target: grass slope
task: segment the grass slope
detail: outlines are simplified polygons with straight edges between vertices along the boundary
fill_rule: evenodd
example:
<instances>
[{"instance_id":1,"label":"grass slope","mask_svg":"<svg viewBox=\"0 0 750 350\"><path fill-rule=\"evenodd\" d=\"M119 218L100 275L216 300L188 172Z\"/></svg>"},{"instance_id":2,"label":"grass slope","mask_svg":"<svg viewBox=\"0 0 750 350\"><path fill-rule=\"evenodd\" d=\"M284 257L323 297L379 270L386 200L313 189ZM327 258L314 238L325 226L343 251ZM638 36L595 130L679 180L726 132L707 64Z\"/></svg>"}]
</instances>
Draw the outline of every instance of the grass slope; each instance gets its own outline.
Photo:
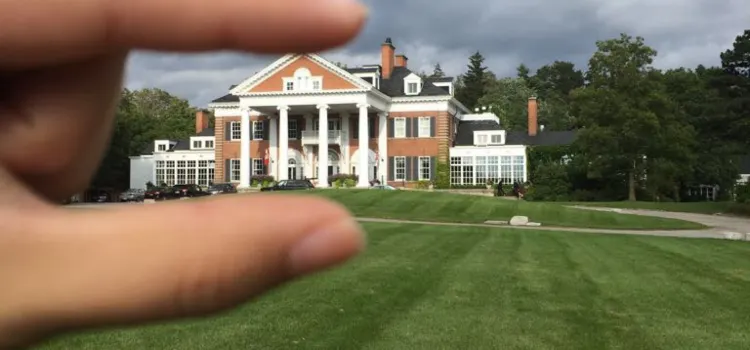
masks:
<instances>
[{"instance_id":1,"label":"grass slope","mask_svg":"<svg viewBox=\"0 0 750 350\"><path fill-rule=\"evenodd\" d=\"M750 244L729 241L521 231L480 228L453 228L412 225L366 224L370 239L368 251L348 265L286 286L250 304L217 318L117 331L108 331L61 338L39 348L46 350L69 349L225 349L487 349L496 347L534 349L745 349L750 339L746 326L750 320L750 303L746 303L750 282Z\"/></svg>"},{"instance_id":2,"label":"grass slope","mask_svg":"<svg viewBox=\"0 0 750 350\"><path fill-rule=\"evenodd\" d=\"M516 215L528 216L532 221L539 222L546 226L591 228L632 229L698 229L706 227L700 224L679 220L575 209L560 204L531 202L501 199L490 197L433 192L408 191L342 190L317 190L310 193L327 197L343 204L356 216L365 217L469 223L480 223L490 220L507 220Z\"/></svg>"}]
</instances>

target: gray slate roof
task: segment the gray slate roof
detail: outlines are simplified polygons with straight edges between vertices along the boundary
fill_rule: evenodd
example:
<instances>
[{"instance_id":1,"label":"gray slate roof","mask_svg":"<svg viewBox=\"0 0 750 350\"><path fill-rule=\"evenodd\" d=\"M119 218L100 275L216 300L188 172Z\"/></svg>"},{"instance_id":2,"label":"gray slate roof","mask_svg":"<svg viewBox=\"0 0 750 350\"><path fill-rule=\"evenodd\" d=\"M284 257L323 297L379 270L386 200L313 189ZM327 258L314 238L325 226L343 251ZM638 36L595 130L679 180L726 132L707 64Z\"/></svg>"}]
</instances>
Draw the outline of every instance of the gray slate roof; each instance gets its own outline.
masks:
<instances>
[{"instance_id":1,"label":"gray slate roof","mask_svg":"<svg viewBox=\"0 0 750 350\"><path fill-rule=\"evenodd\" d=\"M529 136L527 132L519 131L509 131L506 135L506 145L526 145L547 146L571 144L575 139L576 131L548 131L540 132L535 136ZM473 135L475 131L500 130L504 130L499 124L493 121L463 121L459 123L457 135L454 144L456 146L471 146L474 144Z\"/></svg>"}]
</instances>

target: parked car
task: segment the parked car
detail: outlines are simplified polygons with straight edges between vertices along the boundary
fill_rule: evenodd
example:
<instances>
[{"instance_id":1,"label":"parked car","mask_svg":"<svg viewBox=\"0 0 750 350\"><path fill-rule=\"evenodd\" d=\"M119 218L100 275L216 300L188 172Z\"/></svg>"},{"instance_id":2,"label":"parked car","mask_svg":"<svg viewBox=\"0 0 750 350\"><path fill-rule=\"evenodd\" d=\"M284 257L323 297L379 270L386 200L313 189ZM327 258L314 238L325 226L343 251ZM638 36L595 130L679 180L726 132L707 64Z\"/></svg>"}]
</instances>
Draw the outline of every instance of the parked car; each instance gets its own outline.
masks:
<instances>
[{"instance_id":1,"label":"parked car","mask_svg":"<svg viewBox=\"0 0 750 350\"><path fill-rule=\"evenodd\" d=\"M179 185L175 185L168 191L166 195L166 199L178 199L186 197L196 197L207 196L211 194L204 190L199 186L195 184L181 184Z\"/></svg>"},{"instance_id":2,"label":"parked car","mask_svg":"<svg viewBox=\"0 0 750 350\"><path fill-rule=\"evenodd\" d=\"M378 184L371 186L370 189L377 190L398 190L398 189L392 186L385 184Z\"/></svg>"},{"instance_id":3,"label":"parked car","mask_svg":"<svg viewBox=\"0 0 750 350\"><path fill-rule=\"evenodd\" d=\"M143 190L139 189L130 189L120 194L119 201L122 202L141 202L145 199L145 194Z\"/></svg>"},{"instance_id":4,"label":"parked car","mask_svg":"<svg viewBox=\"0 0 750 350\"><path fill-rule=\"evenodd\" d=\"M158 200L162 200L166 199L167 192L169 192L169 188L165 187L152 187L152 188L146 191L145 190L144 197L146 199Z\"/></svg>"},{"instance_id":5,"label":"parked car","mask_svg":"<svg viewBox=\"0 0 750 350\"><path fill-rule=\"evenodd\" d=\"M313 184L308 178L304 180L282 180L275 184L276 185L261 188L261 192L272 191L297 190L307 190L315 188Z\"/></svg>"},{"instance_id":6,"label":"parked car","mask_svg":"<svg viewBox=\"0 0 750 350\"><path fill-rule=\"evenodd\" d=\"M237 189L236 188L233 184L229 183L220 183L218 184L214 184L210 186L209 185L208 192L212 195L237 193Z\"/></svg>"}]
</instances>

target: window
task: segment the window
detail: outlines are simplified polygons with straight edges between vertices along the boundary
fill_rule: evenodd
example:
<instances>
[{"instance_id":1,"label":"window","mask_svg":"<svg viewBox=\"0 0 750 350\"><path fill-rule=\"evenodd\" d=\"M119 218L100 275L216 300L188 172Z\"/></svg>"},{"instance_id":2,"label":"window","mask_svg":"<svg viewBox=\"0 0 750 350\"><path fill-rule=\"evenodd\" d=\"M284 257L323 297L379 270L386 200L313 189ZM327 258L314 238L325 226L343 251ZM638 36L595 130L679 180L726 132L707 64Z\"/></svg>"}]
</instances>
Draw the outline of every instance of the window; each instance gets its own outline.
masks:
<instances>
[{"instance_id":1,"label":"window","mask_svg":"<svg viewBox=\"0 0 750 350\"><path fill-rule=\"evenodd\" d=\"M207 148L214 148L214 141L208 140L206 141L204 141L204 147Z\"/></svg>"},{"instance_id":2,"label":"window","mask_svg":"<svg viewBox=\"0 0 750 350\"><path fill-rule=\"evenodd\" d=\"M488 139L487 135L477 135L477 139L476 144L479 145L486 145L487 143L487 139Z\"/></svg>"},{"instance_id":3,"label":"window","mask_svg":"<svg viewBox=\"0 0 750 350\"><path fill-rule=\"evenodd\" d=\"M410 94L416 94L419 92L418 89L418 83L416 82L411 82L407 84L408 88L407 93Z\"/></svg>"},{"instance_id":4,"label":"window","mask_svg":"<svg viewBox=\"0 0 750 350\"><path fill-rule=\"evenodd\" d=\"M398 117L400 118L394 118L394 137L397 138L402 138L406 137L406 118L402 117Z\"/></svg>"},{"instance_id":5,"label":"window","mask_svg":"<svg viewBox=\"0 0 750 350\"><path fill-rule=\"evenodd\" d=\"M520 182L524 182L524 170L525 166L524 161L524 157L522 156L514 156L513 159L513 169L512 176L514 181Z\"/></svg>"},{"instance_id":6,"label":"window","mask_svg":"<svg viewBox=\"0 0 750 350\"><path fill-rule=\"evenodd\" d=\"M402 156L398 156L400 157L394 157L394 170L395 180L398 181L402 181L406 180L406 158Z\"/></svg>"},{"instance_id":7,"label":"window","mask_svg":"<svg viewBox=\"0 0 750 350\"><path fill-rule=\"evenodd\" d=\"M252 124L253 128L253 132L252 139L255 140L262 140L264 137L264 125L263 121L253 121Z\"/></svg>"},{"instance_id":8,"label":"window","mask_svg":"<svg viewBox=\"0 0 750 350\"><path fill-rule=\"evenodd\" d=\"M167 186L173 186L175 183L175 162L173 161L166 161L165 170L165 178L163 183L166 183Z\"/></svg>"},{"instance_id":9,"label":"window","mask_svg":"<svg viewBox=\"0 0 750 350\"><path fill-rule=\"evenodd\" d=\"M155 181L155 185L159 186L165 182L165 171L164 166L165 168L165 162L163 161L158 161L156 162Z\"/></svg>"},{"instance_id":10,"label":"window","mask_svg":"<svg viewBox=\"0 0 750 350\"><path fill-rule=\"evenodd\" d=\"M187 184L187 176L186 161L177 161L177 167L176 172L177 176L176 180L176 184Z\"/></svg>"},{"instance_id":11,"label":"window","mask_svg":"<svg viewBox=\"0 0 750 350\"><path fill-rule=\"evenodd\" d=\"M159 149L157 150L163 152L167 150L167 146L164 144L159 144L157 149Z\"/></svg>"},{"instance_id":12,"label":"window","mask_svg":"<svg viewBox=\"0 0 750 350\"><path fill-rule=\"evenodd\" d=\"M230 181L235 182L241 181L240 180L240 160L238 159L231 159L230 162Z\"/></svg>"},{"instance_id":13,"label":"window","mask_svg":"<svg viewBox=\"0 0 750 350\"><path fill-rule=\"evenodd\" d=\"M502 135L491 135L491 143L494 144L502 144Z\"/></svg>"},{"instance_id":14,"label":"window","mask_svg":"<svg viewBox=\"0 0 750 350\"><path fill-rule=\"evenodd\" d=\"M513 184L513 179L511 171L511 156L500 156L500 177L505 184Z\"/></svg>"},{"instance_id":15,"label":"window","mask_svg":"<svg viewBox=\"0 0 750 350\"><path fill-rule=\"evenodd\" d=\"M294 81L285 79L284 82L284 91L293 91L294 89Z\"/></svg>"},{"instance_id":16,"label":"window","mask_svg":"<svg viewBox=\"0 0 750 350\"><path fill-rule=\"evenodd\" d=\"M475 185L481 185L486 184L488 180L487 165L487 156L477 156L475 159L475 170L476 175Z\"/></svg>"},{"instance_id":17,"label":"window","mask_svg":"<svg viewBox=\"0 0 750 350\"><path fill-rule=\"evenodd\" d=\"M231 140L233 141L240 140L241 138L241 123L237 121L233 121L235 122L231 122Z\"/></svg>"},{"instance_id":18,"label":"window","mask_svg":"<svg viewBox=\"0 0 750 350\"><path fill-rule=\"evenodd\" d=\"M431 135L431 118L429 117L419 117L418 124L418 137L430 137Z\"/></svg>"},{"instance_id":19,"label":"window","mask_svg":"<svg viewBox=\"0 0 750 350\"><path fill-rule=\"evenodd\" d=\"M194 141L193 142L193 148L202 148L202 142L198 140Z\"/></svg>"},{"instance_id":20,"label":"window","mask_svg":"<svg viewBox=\"0 0 750 350\"><path fill-rule=\"evenodd\" d=\"M252 175L264 175L265 173L265 165L262 158L255 158L253 159L252 160Z\"/></svg>"},{"instance_id":21,"label":"window","mask_svg":"<svg viewBox=\"0 0 750 350\"><path fill-rule=\"evenodd\" d=\"M498 167L498 156L488 156L487 159L487 175L488 179L494 181L492 182L497 182L498 178L499 178Z\"/></svg>"},{"instance_id":22,"label":"window","mask_svg":"<svg viewBox=\"0 0 750 350\"><path fill-rule=\"evenodd\" d=\"M186 183L189 184L197 184L196 179L196 170L198 170L194 167L190 167L192 168L187 168L187 178Z\"/></svg>"},{"instance_id":23,"label":"window","mask_svg":"<svg viewBox=\"0 0 750 350\"><path fill-rule=\"evenodd\" d=\"M430 157L419 157L419 180L430 180L431 176Z\"/></svg>"},{"instance_id":24,"label":"window","mask_svg":"<svg viewBox=\"0 0 750 350\"><path fill-rule=\"evenodd\" d=\"M322 89L321 88L322 83L320 79L321 78L314 78L312 82L312 90L318 91Z\"/></svg>"},{"instance_id":25,"label":"window","mask_svg":"<svg viewBox=\"0 0 750 350\"><path fill-rule=\"evenodd\" d=\"M293 140L298 138L298 121L295 119L290 119L292 120L288 120L288 138Z\"/></svg>"}]
</instances>

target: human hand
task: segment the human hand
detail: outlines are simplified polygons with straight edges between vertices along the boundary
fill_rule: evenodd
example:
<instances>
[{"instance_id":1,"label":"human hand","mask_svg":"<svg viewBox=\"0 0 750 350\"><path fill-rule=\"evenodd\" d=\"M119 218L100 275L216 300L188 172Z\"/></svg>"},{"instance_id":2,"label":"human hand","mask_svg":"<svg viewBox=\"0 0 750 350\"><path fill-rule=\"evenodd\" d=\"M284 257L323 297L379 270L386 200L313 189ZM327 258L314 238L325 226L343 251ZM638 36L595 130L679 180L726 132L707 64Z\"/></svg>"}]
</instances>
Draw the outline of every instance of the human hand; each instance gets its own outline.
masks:
<instances>
[{"instance_id":1,"label":"human hand","mask_svg":"<svg viewBox=\"0 0 750 350\"><path fill-rule=\"evenodd\" d=\"M98 165L110 136L128 51L134 48L188 52L229 49L265 53L314 52L340 45L351 39L361 28L367 12L361 5L347 0L308 1L304 0L126 0L56 0L34 1L0 0L0 348L24 347L58 332L82 328L129 324L209 314L235 306L283 282L344 261L364 248L362 231L344 208L322 199L287 196L229 196L219 200L185 201L158 205L96 210L68 209L49 203L85 189Z\"/></svg>"}]
</instances>

